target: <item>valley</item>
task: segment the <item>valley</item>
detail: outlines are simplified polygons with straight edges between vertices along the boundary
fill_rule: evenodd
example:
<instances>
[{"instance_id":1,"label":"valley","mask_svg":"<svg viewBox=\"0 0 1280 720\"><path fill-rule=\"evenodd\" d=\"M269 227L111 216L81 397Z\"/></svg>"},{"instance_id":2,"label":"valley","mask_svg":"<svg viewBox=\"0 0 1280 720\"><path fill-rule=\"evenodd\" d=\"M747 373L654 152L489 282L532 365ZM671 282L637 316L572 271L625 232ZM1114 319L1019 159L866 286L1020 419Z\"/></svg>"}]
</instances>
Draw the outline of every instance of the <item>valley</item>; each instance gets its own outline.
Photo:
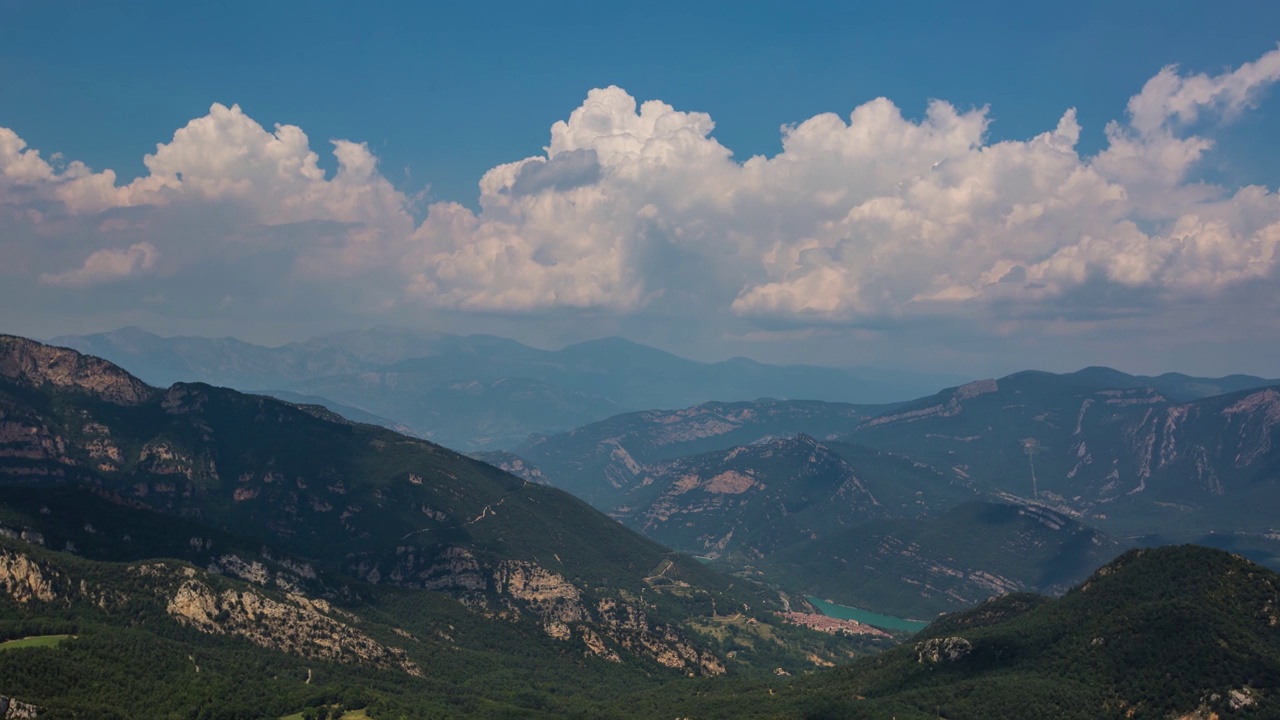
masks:
<instances>
[{"instance_id":1,"label":"valley","mask_svg":"<svg viewBox=\"0 0 1280 720\"><path fill-rule=\"evenodd\" d=\"M814 683L833 671L878 678L909 647L920 657L966 657L978 641L938 631L1020 601L1044 614L1106 573L1131 548L1182 542L1188 533L1271 563L1280 533L1256 503L1271 503L1276 483L1274 390L1230 387L1226 395L1191 396L1221 387L1203 379L1164 379L1171 399L1135 379L1095 371L1075 375L1024 374L945 390L922 400L868 406L807 400L709 402L680 409L619 414L560 434L472 453L484 463L353 412L352 420L301 395L296 403L195 383L153 388L107 361L15 337L0 337L0 677L27 678L2 689L44 709L41 717L138 711L122 696L107 711L98 696L47 685L53 662L70 663L59 673L111 673L102 653L158 654L170 667L135 692L152 699L160 686L187 688L170 702L180 716L220 683L247 684L246 706L268 707L273 718L337 707L379 718L430 709L442 716L632 716L697 710L705 701L668 691L674 678L722 678L706 688L720 708L738 707L718 689L784 678L835 708L845 702ZM847 712L909 716L991 671L989 659L929 691L911 689L913 673L874 681ZM293 668L265 683L236 668ZM1093 698L1094 678L1066 688L1064 697ZM812 705L800 696L776 706L784 717ZM1019 488L1035 447L1036 486Z\"/></svg>"},{"instance_id":2,"label":"valley","mask_svg":"<svg viewBox=\"0 0 1280 720\"><path fill-rule=\"evenodd\" d=\"M835 618L852 620L886 630L914 633L921 630L928 625L927 621L895 617L872 612L867 610L842 605L813 596L805 597L820 613Z\"/></svg>"}]
</instances>

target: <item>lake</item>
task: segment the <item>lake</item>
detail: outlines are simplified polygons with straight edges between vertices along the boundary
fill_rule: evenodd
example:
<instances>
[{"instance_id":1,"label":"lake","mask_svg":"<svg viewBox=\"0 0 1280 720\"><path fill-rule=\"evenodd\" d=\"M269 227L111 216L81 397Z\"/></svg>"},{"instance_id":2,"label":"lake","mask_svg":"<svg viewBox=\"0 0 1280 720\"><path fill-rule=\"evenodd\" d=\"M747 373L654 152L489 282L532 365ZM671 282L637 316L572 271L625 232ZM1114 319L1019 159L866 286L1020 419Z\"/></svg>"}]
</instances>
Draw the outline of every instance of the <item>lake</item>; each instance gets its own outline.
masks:
<instances>
[{"instance_id":1,"label":"lake","mask_svg":"<svg viewBox=\"0 0 1280 720\"><path fill-rule=\"evenodd\" d=\"M824 615L835 618L852 620L886 630L915 632L925 627L929 622L901 618L872 612L858 608L841 605L813 596L806 597Z\"/></svg>"}]
</instances>

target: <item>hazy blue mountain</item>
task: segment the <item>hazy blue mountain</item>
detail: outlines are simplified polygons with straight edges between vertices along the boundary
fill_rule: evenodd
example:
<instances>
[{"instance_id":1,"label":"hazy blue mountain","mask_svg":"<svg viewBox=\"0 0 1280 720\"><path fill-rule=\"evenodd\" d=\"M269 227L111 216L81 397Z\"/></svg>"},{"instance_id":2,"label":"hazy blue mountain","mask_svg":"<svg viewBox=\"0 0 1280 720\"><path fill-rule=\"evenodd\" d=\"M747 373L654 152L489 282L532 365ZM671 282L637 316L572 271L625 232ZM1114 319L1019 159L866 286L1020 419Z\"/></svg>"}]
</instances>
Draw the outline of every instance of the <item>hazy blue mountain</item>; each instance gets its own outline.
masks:
<instances>
[{"instance_id":1,"label":"hazy blue mountain","mask_svg":"<svg viewBox=\"0 0 1280 720\"><path fill-rule=\"evenodd\" d=\"M655 462L746 445L768 438L780 438L804 434L819 438L838 437L855 429L859 422L892 407L887 405L859 405L799 400L758 400L737 402L710 402L679 410L651 410L622 414L560 434L532 438L514 451L544 472L550 482L602 508L610 508L626 499L642 468Z\"/></svg>"},{"instance_id":2,"label":"hazy blue mountain","mask_svg":"<svg viewBox=\"0 0 1280 720\"><path fill-rule=\"evenodd\" d=\"M1210 531L1268 533L1277 527L1272 508L1280 507L1280 386L1248 389L1186 401L1169 398L1160 390L1095 370L1067 375L1027 372L953 388L862 422L847 438L852 442L904 455L992 494L1038 500L1111 531L1134 535L1152 533L1188 540ZM1171 387L1185 396L1211 383L1178 380Z\"/></svg>"},{"instance_id":3,"label":"hazy blue mountain","mask_svg":"<svg viewBox=\"0 0 1280 720\"><path fill-rule=\"evenodd\" d=\"M1023 372L998 380L979 381L893 407L788 402L710 403L683 410L625 414L557 435L535 439L517 450L554 486L565 488L665 545L719 559L775 583L826 592L840 602L932 612L971 604L999 590L1058 592L1125 546L1194 541L1243 553L1257 561L1280 566L1280 535L1273 510L1280 500L1280 388L1233 389L1263 381L1256 378L1135 377L1101 367L1068 374ZM956 504L977 499L1006 510L962 511ZM1126 538L1114 541L1090 525ZM1227 394L1200 396L1224 388L1234 388ZM1184 399L1172 400L1151 384Z\"/></svg>"},{"instance_id":4,"label":"hazy blue mountain","mask_svg":"<svg viewBox=\"0 0 1280 720\"><path fill-rule=\"evenodd\" d=\"M272 348L226 338L160 337L135 328L82 336L61 336L50 342L116 362L148 382L162 386L181 381L197 381L249 391L287 391L327 399L331 408L342 404L411 428L415 434L458 449L511 449L532 435L564 431L630 410L685 407L707 401L734 401L768 397L882 404L912 398L956 382L960 377L889 370L767 365L740 358L713 363L697 362L617 337L579 343L554 351L533 348L508 339L483 335L462 336L387 327L333 334Z\"/></svg>"},{"instance_id":5,"label":"hazy blue mountain","mask_svg":"<svg viewBox=\"0 0 1280 720\"><path fill-rule=\"evenodd\" d=\"M812 438L802 435L792 438L778 438L728 450L690 456L645 466L621 504L612 509L610 514L664 544L694 554L754 561L810 538L888 514L851 466Z\"/></svg>"},{"instance_id":6,"label":"hazy blue mountain","mask_svg":"<svg viewBox=\"0 0 1280 720\"><path fill-rule=\"evenodd\" d=\"M1107 388L1151 388L1169 399L1182 402L1270 386L1280 385L1280 379L1268 379L1249 375L1237 374L1215 378L1190 376L1180 373L1171 372L1156 376L1130 375L1108 368L1095 366L1083 369L1074 373L1057 376L1066 381L1077 380L1088 386Z\"/></svg>"},{"instance_id":7,"label":"hazy blue mountain","mask_svg":"<svg viewBox=\"0 0 1280 720\"><path fill-rule=\"evenodd\" d=\"M273 397L297 405L322 407L347 419L356 422L381 426L406 435L415 435L412 429L402 424L348 405L340 404L318 395L306 395L294 392L277 390L265 390L255 393Z\"/></svg>"}]
</instances>

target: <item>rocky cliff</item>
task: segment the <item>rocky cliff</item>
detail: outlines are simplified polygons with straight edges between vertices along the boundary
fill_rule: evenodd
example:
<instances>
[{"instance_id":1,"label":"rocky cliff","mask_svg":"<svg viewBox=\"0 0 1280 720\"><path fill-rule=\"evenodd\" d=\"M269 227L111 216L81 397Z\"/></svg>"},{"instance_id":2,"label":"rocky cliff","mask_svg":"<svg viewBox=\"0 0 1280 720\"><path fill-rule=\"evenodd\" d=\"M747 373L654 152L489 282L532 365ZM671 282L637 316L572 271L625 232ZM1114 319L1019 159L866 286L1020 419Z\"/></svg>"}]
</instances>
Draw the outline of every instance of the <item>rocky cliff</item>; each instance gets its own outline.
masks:
<instances>
[{"instance_id":1,"label":"rocky cliff","mask_svg":"<svg viewBox=\"0 0 1280 720\"><path fill-rule=\"evenodd\" d=\"M0 376L19 383L37 387L47 383L56 387L73 388L100 399L119 404L136 405L152 397L155 390L118 367L104 360L68 349L49 346L16 336L0 335Z\"/></svg>"}]
</instances>

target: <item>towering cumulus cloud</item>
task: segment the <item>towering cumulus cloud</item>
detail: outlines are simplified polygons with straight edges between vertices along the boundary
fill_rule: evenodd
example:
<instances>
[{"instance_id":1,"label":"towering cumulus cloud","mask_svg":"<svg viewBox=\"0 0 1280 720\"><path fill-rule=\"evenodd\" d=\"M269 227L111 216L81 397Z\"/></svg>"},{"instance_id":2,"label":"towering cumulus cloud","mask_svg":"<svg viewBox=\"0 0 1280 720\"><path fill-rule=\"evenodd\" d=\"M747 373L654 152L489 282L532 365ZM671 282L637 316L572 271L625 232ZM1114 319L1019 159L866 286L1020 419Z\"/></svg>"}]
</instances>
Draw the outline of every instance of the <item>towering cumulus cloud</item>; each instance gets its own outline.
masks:
<instances>
[{"instance_id":1,"label":"towering cumulus cloud","mask_svg":"<svg viewBox=\"0 0 1280 720\"><path fill-rule=\"evenodd\" d=\"M113 173L45 159L12 131L0 128L0 215L17 230L0 239L13 267L44 284L86 293L99 284L142 283L213 268L247 268L264 256L297 287L340 276L371 298L369 307L418 306L501 313L537 313L567 308L640 315L679 295L682 311L795 324L856 324L905 315L934 315L1058 303L1082 289L1105 287L1162 298L1208 299L1228 288L1275 279L1280 228L1280 198L1268 187L1223 188L1193 181L1194 169L1213 145L1205 130L1250 110L1280 77L1280 49L1231 71L1211 76L1164 68L1129 101L1124 119L1106 126L1107 146L1090 157L1077 151L1081 129L1074 110L1066 110L1053 128L1026 140L988 141L989 112L932 101L923 119L909 119L887 98L869 100L844 117L824 113L783 129L781 152L739 162L713 136L713 118L654 101L639 103L619 87L591 90L583 104L553 126L544 153L490 169L480 180L478 210L447 202L432 204L418 223L410 200L382 176L367 146L342 140L332 142L338 170L327 177L303 130L286 124L267 130L235 106L215 105L145 157L146 175L122 185Z\"/></svg>"}]
</instances>

